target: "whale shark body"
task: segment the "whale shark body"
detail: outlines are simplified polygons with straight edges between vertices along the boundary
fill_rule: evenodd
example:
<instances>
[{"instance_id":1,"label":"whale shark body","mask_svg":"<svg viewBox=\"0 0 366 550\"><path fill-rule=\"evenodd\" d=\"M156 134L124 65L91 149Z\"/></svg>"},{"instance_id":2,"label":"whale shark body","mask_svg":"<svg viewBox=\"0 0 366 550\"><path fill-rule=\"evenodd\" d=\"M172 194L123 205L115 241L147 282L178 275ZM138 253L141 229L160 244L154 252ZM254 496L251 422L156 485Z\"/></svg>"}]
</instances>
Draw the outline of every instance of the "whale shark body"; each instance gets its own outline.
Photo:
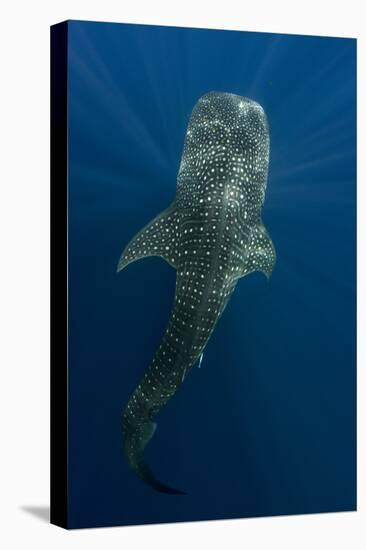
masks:
<instances>
[{"instance_id":1,"label":"whale shark body","mask_svg":"<svg viewBox=\"0 0 366 550\"><path fill-rule=\"evenodd\" d=\"M156 478L144 459L144 449L156 430L155 418L163 406L174 394L194 366L200 366L203 351L240 278L254 271L262 271L269 279L275 263L275 250L271 239L261 220L261 211L266 191L269 155L269 136L267 120L263 108L256 102L244 97L228 93L210 92L199 99L192 112L187 131L177 181L176 200L136 235L125 248L119 261L117 271L121 270L133 261L149 256L160 256L176 269L176 287L173 308L165 334L150 366L129 400L123 414L124 452L130 468L148 484L158 491L175 494L183 492L166 485Z\"/></svg>"}]
</instances>

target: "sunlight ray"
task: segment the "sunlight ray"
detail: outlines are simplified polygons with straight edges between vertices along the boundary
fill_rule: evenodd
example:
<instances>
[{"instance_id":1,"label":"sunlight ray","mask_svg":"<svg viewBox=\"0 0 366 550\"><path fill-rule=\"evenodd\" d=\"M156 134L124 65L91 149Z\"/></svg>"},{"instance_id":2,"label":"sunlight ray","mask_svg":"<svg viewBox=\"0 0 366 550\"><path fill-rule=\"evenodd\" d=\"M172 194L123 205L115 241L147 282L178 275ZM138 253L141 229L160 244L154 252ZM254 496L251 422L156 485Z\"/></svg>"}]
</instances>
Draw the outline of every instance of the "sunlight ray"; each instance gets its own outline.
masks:
<instances>
[{"instance_id":1,"label":"sunlight ray","mask_svg":"<svg viewBox=\"0 0 366 550\"><path fill-rule=\"evenodd\" d=\"M103 109L108 113L110 118L114 120L118 119L122 129L126 132L126 122L129 129L134 129L134 133L130 135L139 146L139 148L145 148L155 162L157 162L166 172L168 168L166 160L154 137L149 131L144 123L141 119L133 110L131 105L125 95L113 78L99 51L94 46L85 29L78 31L82 35L79 43L84 47L87 53L81 56L77 50L70 48L70 63L78 64L80 69L89 73L89 77L94 83L96 89L105 88L105 94L110 95L111 101L104 101ZM86 64L85 59L92 59L94 64L98 69L98 75L94 71L90 71ZM115 105L116 100L120 102L120 109L117 114L111 106ZM101 98L101 93L96 96Z\"/></svg>"},{"instance_id":2,"label":"sunlight ray","mask_svg":"<svg viewBox=\"0 0 366 550\"><path fill-rule=\"evenodd\" d=\"M287 42L284 41L282 35L275 35L272 39L268 44L266 53L263 56L261 63L259 64L255 75L253 75L253 79L251 84L248 90L248 97L255 97L257 93L260 83L263 78L268 78L269 71L269 67L275 64L274 59L282 54L284 48L288 48Z\"/></svg>"},{"instance_id":3,"label":"sunlight ray","mask_svg":"<svg viewBox=\"0 0 366 550\"><path fill-rule=\"evenodd\" d=\"M291 90L291 94L286 97L286 101L278 102L275 115L278 116L282 110L288 107L288 102L291 102L291 104L302 103L301 99L308 94L309 88L315 87L328 77L328 76L340 63L343 58L347 53L346 47L341 53L331 59L329 63L320 70L314 72L307 78L306 87L300 85L296 88ZM329 98L324 98L324 103L318 106L321 110L328 105ZM337 88L337 94L340 92ZM302 83L300 79L299 84Z\"/></svg>"},{"instance_id":4,"label":"sunlight ray","mask_svg":"<svg viewBox=\"0 0 366 550\"><path fill-rule=\"evenodd\" d=\"M169 123L167 119L166 108L165 109L161 90L162 86L162 82L157 82L157 74L151 58L151 53L143 43L141 33L136 33L134 36L136 48L136 52L138 53L149 83L149 88L148 92L153 96L159 115L162 130L164 135L164 139L163 141L167 156L171 163L176 160L170 146L171 142L170 135L171 130L169 127ZM169 69L165 65L166 70Z\"/></svg>"},{"instance_id":5,"label":"sunlight ray","mask_svg":"<svg viewBox=\"0 0 366 550\"><path fill-rule=\"evenodd\" d=\"M302 136L301 142L298 143L298 148L304 148L311 144L313 146L320 142L325 141L328 146L329 142L329 137L330 135L335 146L335 140L353 137L349 134L343 134L342 131L345 130L349 131L349 126L347 118L339 118L339 117L334 120L333 124L327 124L319 126L311 133L310 132ZM276 149L276 153L280 159L282 153L286 152L288 148L288 144L284 144Z\"/></svg>"},{"instance_id":6,"label":"sunlight ray","mask_svg":"<svg viewBox=\"0 0 366 550\"><path fill-rule=\"evenodd\" d=\"M352 148L348 148L350 149L342 152L342 154L338 153L339 152L326 156L328 157L323 156L312 160L291 166L287 169L280 171L275 174L276 179L280 180L299 173L305 172L312 169L319 165L323 164L327 164L331 163L335 161L340 161L354 154Z\"/></svg>"}]
</instances>

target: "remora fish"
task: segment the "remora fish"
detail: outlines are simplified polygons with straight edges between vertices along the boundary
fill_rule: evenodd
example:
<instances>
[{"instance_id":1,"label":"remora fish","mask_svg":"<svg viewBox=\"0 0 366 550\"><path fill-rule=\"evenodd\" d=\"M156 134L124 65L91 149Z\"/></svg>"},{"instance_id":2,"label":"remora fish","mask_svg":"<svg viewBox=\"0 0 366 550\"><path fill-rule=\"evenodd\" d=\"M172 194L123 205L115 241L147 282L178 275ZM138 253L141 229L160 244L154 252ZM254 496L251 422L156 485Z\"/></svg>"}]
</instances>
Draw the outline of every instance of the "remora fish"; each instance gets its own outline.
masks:
<instances>
[{"instance_id":1,"label":"remora fish","mask_svg":"<svg viewBox=\"0 0 366 550\"><path fill-rule=\"evenodd\" d=\"M269 135L266 117L262 107L251 99L228 93L210 92L199 99L192 112L186 136L177 182L176 200L132 239L123 252L118 264L117 272L135 260L149 256L161 256L177 270L174 304L166 332L149 368L129 400L123 415L124 452L130 467L145 482L158 491L175 494L182 493L158 481L144 460L144 449L154 433L156 426L154 419L164 405L174 394L194 365L199 362L205 347L236 286L238 279L254 271L262 271L269 279L275 263L275 248L261 220L261 211L266 191L269 154Z\"/></svg>"}]
</instances>

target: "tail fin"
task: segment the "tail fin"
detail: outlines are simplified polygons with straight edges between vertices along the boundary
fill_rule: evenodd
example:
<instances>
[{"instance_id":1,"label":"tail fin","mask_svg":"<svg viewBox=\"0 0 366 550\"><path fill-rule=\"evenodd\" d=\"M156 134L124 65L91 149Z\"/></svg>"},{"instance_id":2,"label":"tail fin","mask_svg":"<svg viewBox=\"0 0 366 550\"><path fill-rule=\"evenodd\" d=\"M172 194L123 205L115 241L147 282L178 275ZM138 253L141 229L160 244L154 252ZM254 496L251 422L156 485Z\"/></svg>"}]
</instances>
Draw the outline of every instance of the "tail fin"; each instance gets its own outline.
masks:
<instances>
[{"instance_id":1,"label":"tail fin","mask_svg":"<svg viewBox=\"0 0 366 550\"><path fill-rule=\"evenodd\" d=\"M138 461L134 470L137 475L147 484L157 491L168 494L183 495L187 493L171 487L163 483L154 476L151 470L147 464L143 461L143 455L138 460Z\"/></svg>"},{"instance_id":2,"label":"tail fin","mask_svg":"<svg viewBox=\"0 0 366 550\"><path fill-rule=\"evenodd\" d=\"M124 439L124 453L127 459L130 468L148 485L159 492L170 494L182 495L187 493L171 487L163 483L155 477L150 468L144 461L144 449L152 437L156 428L156 424L148 420L146 423L137 427L135 426L130 426L125 430Z\"/></svg>"}]
</instances>

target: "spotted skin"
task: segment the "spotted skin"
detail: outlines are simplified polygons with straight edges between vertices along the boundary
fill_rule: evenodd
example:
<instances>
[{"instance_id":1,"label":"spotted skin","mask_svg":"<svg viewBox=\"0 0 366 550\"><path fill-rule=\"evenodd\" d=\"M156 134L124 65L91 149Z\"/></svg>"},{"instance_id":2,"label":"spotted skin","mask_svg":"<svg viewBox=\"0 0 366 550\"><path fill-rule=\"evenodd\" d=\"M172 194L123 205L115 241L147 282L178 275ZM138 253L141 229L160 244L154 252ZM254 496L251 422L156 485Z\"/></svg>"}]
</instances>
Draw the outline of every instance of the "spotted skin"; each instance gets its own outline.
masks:
<instances>
[{"instance_id":1,"label":"spotted skin","mask_svg":"<svg viewBox=\"0 0 366 550\"><path fill-rule=\"evenodd\" d=\"M143 453L157 426L153 421L163 406L173 395L191 370L199 361L205 347L236 286L238 279L254 271L262 271L269 279L275 263L275 252L273 244L261 220L261 211L266 189L269 154L269 134L265 113L258 103L243 97L227 93L210 92L199 99L192 112L186 136L177 182L177 192L175 201L135 236L122 253L118 266L118 271L137 259L154 255L164 257L177 271L175 296L171 316L165 334L149 368L129 400L123 415L124 450L129 466L147 483L160 492L181 493L157 480L144 460Z\"/></svg>"}]
</instances>

